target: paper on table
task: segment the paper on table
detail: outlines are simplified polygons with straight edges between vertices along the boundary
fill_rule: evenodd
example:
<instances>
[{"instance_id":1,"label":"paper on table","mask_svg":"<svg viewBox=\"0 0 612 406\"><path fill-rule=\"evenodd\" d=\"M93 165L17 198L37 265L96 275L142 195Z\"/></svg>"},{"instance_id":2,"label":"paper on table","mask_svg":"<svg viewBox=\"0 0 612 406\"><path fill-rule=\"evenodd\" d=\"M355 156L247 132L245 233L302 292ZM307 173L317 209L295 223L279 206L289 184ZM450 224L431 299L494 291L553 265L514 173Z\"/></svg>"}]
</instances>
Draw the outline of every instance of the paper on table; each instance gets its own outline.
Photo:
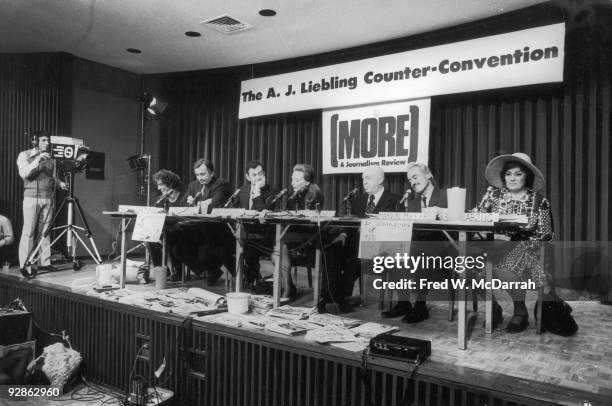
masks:
<instances>
[{"instance_id":1,"label":"paper on table","mask_svg":"<svg viewBox=\"0 0 612 406\"><path fill-rule=\"evenodd\" d=\"M317 329L311 330L306 333L306 338L313 340L320 343L342 342L353 341L357 341L358 339L352 331L348 329L342 327L334 326L327 326Z\"/></svg>"},{"instance_id":2,"label":"paper on table","mask_svg":"<svg viewBox=\"0 0 612 406\"><path fill-rule=\"evenodd\" d=\"M296 307L286 305L273 309L267 312L267 316L275 317L292 320L300 320L308 318L309 315L312 309L304 307Z\"/></svg>"},{"instance_id":3,"label":"paper on table","mask_svg":"<svg viewBox=\"0 0 612 406\"><path fill-rule=\"evenodd\" d=\"M357 327L351 328L351 331L361 337L369 339L383 333L389 333L398 330L398 328L393 326L377 323L371 322L367 322Z\"/></svg>"},{"instance_id":4,"label":"paper on table","mask_svg":"<svg viewBox=\"0 0 612 406\"><path fill-rule=\"evenodd\" d=\"M282 320L282 321L267 323L266 326L267 330L286 335L292 336L301 334L305 333L309 330L320 328L318 325L304 321L300 320Z\"/></svg>"},{"instance_id":5,"label":"paper on table","mask_svg":"<svg viewBox=\"0 0 612 406\"><path fill-rule=\"evenodd\" d=\"M136 221L132 236L132 240L150 242L159 242L163 228L166 215L165 214L149 213L142 213L137 215Z\"/></svg>"},{"instance_id":6,"label":"paper on table","mask_svg":"<svg viewBox=\"0 0 612 406\"><path fill-rule=\"evenodd\" d=\"M342 349L353 352L362 352L369 344L369 339L363 338L358 336L356 341L347 342L329 343L334 347Z\"/></svg>"},{"instance_id":7,"label":"paper on table","mask_svg":"<svg viewBox=\"0 0 612 406\"><path fill-rule=\"evenodd\" d=\"M357 319L343 317L326 313L322 314L315 313L310 316L308 320L314 323L318 324L322 326L333 325L347 328L351 328L358 325L362 322Z\"/></svg>"},{"instance_id":8,"label":"paper on table","mask_svg":"<svg viewBox=\"0 0 612 406\"><path fill-rule=\"evenodd\" d=\"M358 257L368 259L378 255L390 255L397 252L409 252L412 232L413 221L409 220L385 219L365 219L361 221L361 227Z\"/></svg>"},{"instance_id":9,"label":"paper on table","mask_svg":"<svg viewBox=\"0 0 612 406\"><path fill-rule=\"evenodd\" d=\"M210 303L210 305L222 305L226 304L226 299L224 296L216 294L207 290L199 288L191 288L187 290L187 294L194 298L202 300L202 301Z\"/></svg>"}]
</instances>

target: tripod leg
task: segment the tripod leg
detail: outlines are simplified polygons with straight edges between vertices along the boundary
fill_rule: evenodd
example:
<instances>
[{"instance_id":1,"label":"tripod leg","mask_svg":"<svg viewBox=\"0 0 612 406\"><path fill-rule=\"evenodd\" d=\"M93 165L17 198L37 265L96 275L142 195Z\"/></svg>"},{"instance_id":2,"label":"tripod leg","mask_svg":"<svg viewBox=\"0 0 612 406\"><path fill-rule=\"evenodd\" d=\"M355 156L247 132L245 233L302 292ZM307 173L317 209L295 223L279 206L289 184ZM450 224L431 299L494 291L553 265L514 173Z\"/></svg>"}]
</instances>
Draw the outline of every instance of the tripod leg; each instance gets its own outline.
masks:
<instances>
[{"instance_id":1,"label":"tripod leg","mask_svg":"<svg viewBox=\"0 0 612 406\"><path fill-rule=\"evenodd\" d=\"M49 248L51 247L66 234L69 230L68 226L64 226L60 227L54 228L54 230L57 230L63 228L65 229L49 244ZM42 254L42 252L38 252L36 256L32 257L31 260L33 263L37 262ZM43 242L43 240L41 240L36 248L39 249Z\"/></svg>"},{"instance_id":2,"label":"tripod leg","mask_svg":"<svg viewBox=\"0 0 612 406\"><path fill-rule=\"evenodd\" d=\"M32 260L41 248L45 240L53 229L53 226L66 203L65 199L61 204L51 220L48 227L44 232L42 236L36 246L31 248L26 258L24 266L32 265ZM52 245L53 244L49 244L49 251ZM35 221L39 221L38 217ZM50 211L52 208L49 208ZM38 260L38 256L36 259Z\"/></svg>"},{"instance_id":3,"label":"tripod leg","mask_svg":"<svg viewBox=\"0 0 612 406\"><path fill-rule=\"evenodd\" d=\"M83 212L80 204L78 198L74 197L73 199L77 210L76 210L86 230L86 234L87 238L92 237L92 234L89 226L83 214Z\"/></svg>"},{"instance_id":4,"label":"tripod leg","mask_svg":"<svg viewBox=\"0 0 612 406\"><path fill-rule=\"evenodd\" d=\"M97 255L98 256L95 256L76 231L74 231L71 227L70 231L74 237L78 240L97 264L101 263L97 249L95 251ZM93 247L94 247L95 250L95 244L92 239L93 238L89 237ZM73 262L76 263L76 259L73 255Z\"/></svg>"},{"instance_id":5,"label":"tripod leg","mask_svg":"<svg viewBox=\"0 0 612 406\"><path fill-rule=\"evenodd\" d=\"M85 247L92 258L99 264L102 262L96 245L93 239L93 235L84 215L82 208L77 197L73 197L76 208L76 210L85 228L86 232L86 236L87 236L96 255L94 256L82 240L77 233L73 232L77 237L81 243Z\"/></svg>"}]
</instances>

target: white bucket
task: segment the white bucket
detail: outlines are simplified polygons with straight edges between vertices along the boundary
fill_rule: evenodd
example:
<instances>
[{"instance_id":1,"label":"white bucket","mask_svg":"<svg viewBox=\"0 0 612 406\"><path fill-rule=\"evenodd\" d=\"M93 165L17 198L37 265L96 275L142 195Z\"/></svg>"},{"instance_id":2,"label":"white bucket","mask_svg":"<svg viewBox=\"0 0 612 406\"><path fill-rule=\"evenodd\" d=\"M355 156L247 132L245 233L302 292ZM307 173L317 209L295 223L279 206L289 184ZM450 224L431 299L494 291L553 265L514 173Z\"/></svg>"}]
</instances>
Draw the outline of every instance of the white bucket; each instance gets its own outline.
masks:
<instances>
[{"instance_id":1,"label":"white bucket","mask_svg":"<svg viewBox=\"0 0 612 406\"><path fill-rule=\"evenodd\" d=\"M227 297L228 312L232 314L243 314L248 313L249 309L249 302L250 294L242 292L235 292L231 293L227 293L226 297Z\"/></svg>"}]
</instances>

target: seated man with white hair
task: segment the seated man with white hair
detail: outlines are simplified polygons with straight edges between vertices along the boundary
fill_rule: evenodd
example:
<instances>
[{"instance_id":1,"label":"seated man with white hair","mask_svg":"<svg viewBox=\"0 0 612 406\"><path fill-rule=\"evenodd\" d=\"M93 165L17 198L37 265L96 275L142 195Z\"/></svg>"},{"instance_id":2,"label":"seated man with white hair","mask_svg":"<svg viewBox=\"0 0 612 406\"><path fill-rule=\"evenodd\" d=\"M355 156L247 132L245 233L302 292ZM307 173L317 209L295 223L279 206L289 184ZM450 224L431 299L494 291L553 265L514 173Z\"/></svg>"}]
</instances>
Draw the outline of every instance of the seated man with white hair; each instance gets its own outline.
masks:
<instances>
[{"instance_id":1,"label":"seated man with white hair","mask_svg":"<svg viewBox=\"0 0 612 406\"><path fill-rule=\"evenodd\" d=\"M335 313L334 304L339 312L350 311L350 307L346 303L346 297L351 295L353 288L354 282L360 275L360 261L351 260L357 257L358 241L356 233L345 233L338 229L339 234L326 250L327 275L324 271L321 292L322 301L318 307L320 312L324 310ZM365 169L362 175L363 189L365 190L354 198L351 208L351 214L362 218L370 214L395 211L401 197L386 190L384 186L385 177L384 170L378 166L370 166Z\"/></svg>"},{"instance_id":2,"label":"seated man with white hair","mask_svg":"<svg viewBox=\"0 0 612 406\"><path fill-rule=\"evenodd\" d=\"M422 163L412 162L407 165L407 177L412 191L405 205L399 208L408 212L420 212L425 208L435 207L440 208L447 208L447 198L445 190L438 187L435 182L433 175L428 166ZM402 322L409 323L418 323L430 317L426 304L427 290L418 290L414 308L411 303L408 291L398 290L399 302L390 310L383 312L382 316L386 318L402 317ZM411 250L414 256L421 254L435 256L439 255L443 257L448 254L452 256L451 248L444 234L438 231L413 231ZM441 269L428 269L427 271L419 270L411 276L416 280L422 279L435 280L449 277L448 271ZM402 273L398 277L406 276ZM439 245L434 241L440 241Z\"/></svg>"}]
</instances>

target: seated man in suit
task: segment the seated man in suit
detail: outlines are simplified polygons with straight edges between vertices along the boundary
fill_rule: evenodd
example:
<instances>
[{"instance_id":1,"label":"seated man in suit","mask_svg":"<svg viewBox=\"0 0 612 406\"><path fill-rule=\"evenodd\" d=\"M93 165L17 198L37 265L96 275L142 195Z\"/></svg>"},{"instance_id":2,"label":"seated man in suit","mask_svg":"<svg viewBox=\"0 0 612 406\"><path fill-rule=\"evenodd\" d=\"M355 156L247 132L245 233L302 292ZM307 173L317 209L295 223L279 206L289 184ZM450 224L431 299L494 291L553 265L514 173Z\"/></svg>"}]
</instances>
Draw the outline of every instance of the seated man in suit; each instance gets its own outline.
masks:
<instances>
[{"instance_id":1,"label":"seated man in suit","mask_svg":"<svg viewBox=\"0 0 612 406\"><path fill-rule=\"evenodd\" d=\"M440 208L447 208L447 200L446 191L437 187L430 169L425 164L413 162L408 164L407 171L407 176L412 192L404 206L399 208L409 212L421 212L423 208L435 207ZM426 302L427 290L418 290L416 302L414 308L410 302L409 291L398 290L399 301L391 310L383 312L382 316L386 318L403 317L401 322L410 323L417 323L429 318ZM431 244L432 241L446 242L447 240L443 233L436 231L418 231L413 233L411 252L415 255L439 255L444 256L448 253L444 250L440 250L443 245L446 249L446 244ZM429 269L425 271L415 272L412 277L416 280L423 278L434 280L442 276L447 276L447 271L435 269ZM400 277L406 275L402 273Z\"/></svg>"},{"instance_id":2,"label":"seated man in suit","mask_svg":"<svg viewBox=\"0 0 612 406\"><path fill-rule=\"evenodd\" d=\"M385 177L384 170L378 166L370 166L365 169L363 173L362 178L364 193L357 195L354 199L351 209L351 213L359 217L366 217L367 214L376 214L382 212L391 212L396 211L400 196L386 190L384 186Z\"/></svg>"},{"instance_id":3,"label":"seated man in suit","mask_svg":"<svg viewBox=\"0 0 612 406\"><path fill-rule=\"evenodd\" d=\"M262 211L265 210L272 210L272 201L277 192L271 185L267 184L266 180L265 171L261 162L256 160L253 160L247 163L245 178L248 181L241 187L238 197L238 207L250 210ZM261 279L259 257L263 254L268 255L272 252L274 243L274 228L268 225L253 225L249 224L246 230L248 235L248 239L244 247L244 252L245 274L248 284L252 284L257 280Z\"/></svg>"},{"instance_id":4,"label":"seated man in suit","mask_svg":"<svg viewBox=\"0 0 612 406\"><path fill-rule=\"evenodd\" d=\"M209 214L213 208L222 207L225 203L231 194L229 183L225 180L221 179L216 176L214 166L210 160L202 158L196 160L193 166L196 180L189 183L185 196L187 205L195 205L199 200L208 204L207 213Z\"/></svg>"},{"instance_id":5,"label":"seated man in suit","mask_svg":"<svg viewBox=\"0 0 612 406\"><path fill-rule=\"evenodd\" d=\"M336 313L334 306L329 304L334 303L339 312L346 312L351 310L346 301L346 297L351 295L354 282L360 275L360 261L352 260L357 256L358 248L357 236L355 232L349 233L342 232L325 248L327 273L323 273L321 292L322 301L318 306L320 312L324 309L329 312ZM370 214L396 211L400 196L385 190L384 184L385 178L384 170L378 166L370 166L365 169L362 175L362 179L364 192L356 196L351 207L351 214L362 218Z\"/></svg>"},{"instance_id":6,"label":"seated man in suit","mask_svg":"<svg viewBox=\"0 0 612 406\"><path fill-rule=\"evenodd\" d=\"M234 239L226 225L222 223L214 224L207 224L205 230L200 226L187 223L178 223L176 231L179 235L175 243L174 254L179 260L197 272L207 271L208 283L212 284L223 274L219 267L224 264L232 273L234 265L233 256L234 250L226 248L232 246ZM213 208L222 207L231 195L231 191L228 182L216 176L213 163L207 159L199 158L193 165L196 180L189 183L185 196L185 204L194 205L201 201L207 204L206 212L210 213Z\"/></svg>"}]
</instances>

